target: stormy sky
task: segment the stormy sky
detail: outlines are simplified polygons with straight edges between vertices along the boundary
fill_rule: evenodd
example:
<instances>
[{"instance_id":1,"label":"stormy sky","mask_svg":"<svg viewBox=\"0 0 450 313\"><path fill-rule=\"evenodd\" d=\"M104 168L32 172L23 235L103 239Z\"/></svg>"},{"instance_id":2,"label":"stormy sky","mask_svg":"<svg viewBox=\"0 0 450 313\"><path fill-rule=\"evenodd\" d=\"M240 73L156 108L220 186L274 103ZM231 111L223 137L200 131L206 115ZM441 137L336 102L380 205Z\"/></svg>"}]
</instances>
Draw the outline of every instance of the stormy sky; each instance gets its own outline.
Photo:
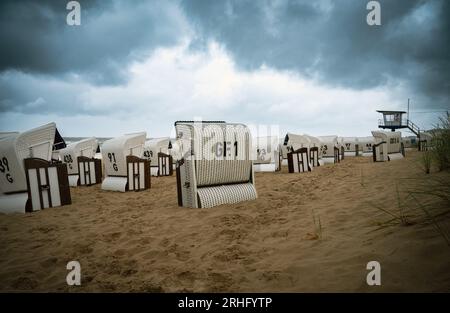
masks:
<instances>
[{"instance_id":1,"label":"stormy sky","mask_svg":"<svg viewBox=\"0 0 450 313\"><path fill-rule=\"evenodd\" d=\"M66 22L68 0L38 0L32 1L0 1L0 131L25 130L55 120L63 136L115 136L136 131L147 131L149 138L170 135L174 121L198 118L242 122L256 126L272 125L279 128L281 136L287 131L317 135L335 134L344 136L367 135L377 127L378 114L375 109L406 110L407 98L411 99L411 119L423 128L430 128L442 112L449 109L450 71L450 24L445 15L450 11L450 2L445 0L381 0L381 26L368 26L366 0L312 1L308 0L196 1L107 1L81 0L81 26L69 26Z\"/></svg>"}]
</instances>

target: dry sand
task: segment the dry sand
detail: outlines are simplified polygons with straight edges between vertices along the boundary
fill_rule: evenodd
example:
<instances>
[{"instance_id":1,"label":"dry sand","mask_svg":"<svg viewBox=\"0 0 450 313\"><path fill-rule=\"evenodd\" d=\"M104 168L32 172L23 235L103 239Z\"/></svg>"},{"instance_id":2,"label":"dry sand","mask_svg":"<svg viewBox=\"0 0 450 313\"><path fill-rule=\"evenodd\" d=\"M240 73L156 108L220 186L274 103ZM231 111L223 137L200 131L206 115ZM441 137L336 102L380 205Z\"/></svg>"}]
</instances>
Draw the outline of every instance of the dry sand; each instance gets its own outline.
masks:
<instances>
[{"instance_id":1,"label":"dry sand","mask_svg":"<svg viewBox=\"0 0 450 313\"><path fill-rule=\"evenodd\" d=\"M398 214L396 187L398 183L401 195L417 181L403 178L424 178L418 162L419 152L409 152L406 159L383 163L373 163L370 158L347 158L339 164L323 166L310 173L289 174L285 167L281 173L256 173L256 184L259 198L255 201L206 209L190 209L177 207L176 177L152 178L152 187L149 191L123 193L102 191L99 186L71 188L73 205L28 214L0 215L0 291L38 291L173 292L183 291L206 292L319 292L326 291L361 292L450 291L450 248L431 224L423 223L420 212L408 212L417 223L410 226L397 225L376 230L380 223L391 218L374 206L378 205ZM81 263L82 287L68 287L66 283L66 263L76 259ZM370 287L366 285L366 264L373 259L381 263L382 286ZM314 224L313 212L322 225L321 238ZM439 223L448 229L449 214L440 217Z\"/></svg>"}]
</instances>

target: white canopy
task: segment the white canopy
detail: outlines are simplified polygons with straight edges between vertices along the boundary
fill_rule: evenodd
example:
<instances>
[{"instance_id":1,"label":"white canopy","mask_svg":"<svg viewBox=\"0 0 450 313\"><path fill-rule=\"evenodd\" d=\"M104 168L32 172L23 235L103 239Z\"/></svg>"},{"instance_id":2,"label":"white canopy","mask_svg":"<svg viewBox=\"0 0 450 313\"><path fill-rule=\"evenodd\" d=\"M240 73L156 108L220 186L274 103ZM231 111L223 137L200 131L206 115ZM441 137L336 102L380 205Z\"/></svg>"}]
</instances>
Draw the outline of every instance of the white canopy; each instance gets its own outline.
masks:
<instances>
[{"instance_id":1,"label":"white canopy","mask_svg":"<svg viewBox=\"0 0 450 313\"><path fill-rule=\"evenodd\" d=\"M359 149L360 149L359 144L359 139L356 137L339 137L338 140L344 146L345 150L345 152L356 152L356 146L357 144Z\"/></svg>"},{"instance_id":2,"label":"white canopy","mask_svg":"<svg viewBox=\"0 0 450 313\"><path fill-rule=\"evenodd\" d=\"M130 154L141 158L146 137L146 132L142 132L125 135L105 141L101 147L102 159L105 166L105 176L127 176L126 157Z\"/></svg>"},{"instance_id":3,"label":"white canopy","mask_svg":"<svg viewBox=\"0 0 450 313\"><path fill-rule=\"evenodd\" d=\"M0 139L0 153L2 165L5 170L0 177L0 189L1 193L8 193L22 191L27 191L27 186L23 159L32 157L39 158L49 161L51 160L52 152L56 129L55 123L51 123L20 133L14 133Z\"/></svg>"},{"instance_id":4,"label":"white canopy","mask_svg":"<svg viewBox=\"0 0 450 313\"><path fill-rule=\"evenodd\" d=\"M253 139L253 148L255 155L254 164L273 163L276 161L279 156L279 138L276 136L264 136L262 137L257 137Z\"/></svg>"},{"instance_id":5,"label":"white canopy","mask_svg":"<svg viewBox=\"0 0 450 313\"><path fill-rule=\"evenodd\" d=\"M323 157L333 157L334 159L334 147L340 148L340 145L338 141L338 136L334 135L330 135L328 136L318 136L317 138L320 140L321 144L321 150Z\"/></svg>"},{"instance_id":6,"label":"white canopy","mask_svg":"<svg viewBox=\"0 0 450 313\"><path fill-rule=\"evenodd\" d=\"M308 136L298 134L288 133L287 134L285 138L285 143L288 146L292 147L293 150L296 150L300 148L309 148L311 144L311 141Z\"/></svg>"},{"instance_id":7,"label":"white canopy","mask_svg":"<svg viewBox=\"0 0 450 313\"><path fill-rule=\"evenodd\" d=\"M66 148L59 150L59 153L62 161L68 165L68 175L74 174L78 174L78 164L77 160L78 156L84 156L89 158L93 158L96 152L98 145L98 140L94 137L89 138L85 139L75 142L71 143Z\"/></svg>"},{"instance_id":8,"label":"white canopy","mask_svg":"<svg viewBox=\"0 0 450 313\"><path fill-rule=\"evenodd\" d=\"M375 138L372 136L367 136L365 137L358 137L359 147L360 150L362 150L363 154L366 153L370 153L372 152L372 148L375 143Z\"/></svg>"},{"instance_id":9,"label":"white canopy","mask_svg":"<svg viewBox=\"0 0 450 313\"><path fill-rule=\"evenodd\" d=\"M151 161L151 166L157 166L158 164L158 156L157 156L159 152L167 154L169 154L169 146L171 145L171 141L169 137L164 137L162 138L153 138L151 139L146 141L143 148L143 152L142 157L147 159Z\"/></svg>"},{"instance_id":10,"label":"white canopy","mask_svg":"<svg viewBox=\"0 0 450 313\"><path fill-rule=\"evenodd\" d=\"M372 131L372 134L375 139L375 142L378 143L383 142L383 141L387 143L388 154L393 153L400 153L401 151L401 132L397 131L394 132L390 131Z\"/></svg>"}]
</instances>

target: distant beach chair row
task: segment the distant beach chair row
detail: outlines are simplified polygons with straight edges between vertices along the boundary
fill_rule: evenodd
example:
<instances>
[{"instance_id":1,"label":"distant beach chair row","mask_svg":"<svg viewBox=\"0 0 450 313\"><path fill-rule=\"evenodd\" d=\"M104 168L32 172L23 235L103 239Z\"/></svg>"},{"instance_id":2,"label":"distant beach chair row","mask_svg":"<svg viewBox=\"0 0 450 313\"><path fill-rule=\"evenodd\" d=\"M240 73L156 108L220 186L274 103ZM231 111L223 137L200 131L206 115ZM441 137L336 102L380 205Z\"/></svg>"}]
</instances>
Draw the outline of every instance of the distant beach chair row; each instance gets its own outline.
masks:
<instances>
[{"instance_id":1,"label":"distant beach chair row","mask_svg":"<svg viewBox=\"0 0 450 313\"><path fill-rule=\"evenodd\" d=\"M372 131L372 137L313 136L288 133L282 142L275 136L253 138L247 125L216 121L206 122L180 121L175 123L176 139L166 137L146 140L146 132L129 134L104 141L100 149L97 138L82 139L66 146L54 123L23 132L0 133L0 212L30 212L71 203L70 186L88 186L101 183L101 189L113 191L139 191L151 188L151 176L169 176L176 172L178 200L180 206L199 208L212 207L218 205L256 199L257 194L254 182L254 172L278 172L286 164L290 173L308 172L327 163L337 163L349 156L372 156L375 162L404 158L404 147L400 132Z\"/></svg>"}]
</instances>

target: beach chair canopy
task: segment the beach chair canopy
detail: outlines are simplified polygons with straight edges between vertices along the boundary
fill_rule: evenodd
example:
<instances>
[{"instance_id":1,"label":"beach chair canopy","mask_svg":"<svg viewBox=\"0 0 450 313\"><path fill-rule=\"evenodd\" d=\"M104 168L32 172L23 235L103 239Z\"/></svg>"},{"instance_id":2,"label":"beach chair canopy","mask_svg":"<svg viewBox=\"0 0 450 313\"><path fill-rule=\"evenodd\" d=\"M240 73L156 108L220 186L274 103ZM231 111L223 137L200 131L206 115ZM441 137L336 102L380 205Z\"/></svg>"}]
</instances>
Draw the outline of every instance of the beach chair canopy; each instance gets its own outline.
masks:
<instances>
[{"instance_id":1,"label":"beach chair canopy","mask_svg":"<svg viewBox=\"0 0 450 313\"><path fill-rule=\"evenodd\" d=\"M418 138L415 136L409 136L407 137L402 137L401 140L405 147L406 148L410 148L418 144Z\"/></svg>"},{"instance_id":2,"label":"beach chair canopy","mask_svg":"<svg viewBox=\"0 0 450 313\"><path fill-rule=\"evenodd\" d=\"M321 144L321 143L320 139L314 136L309 135L307 134L303 134L303 136L309 139L310 143L310 147L316 147L320 148Z\"/></svg>"},{"instance_id":3,"label":"beach chair canopy","mask_svg":"<svg viewBox=\"0 0 450 313\"><path fill-rule=\"evenodd\" d=\"M285 137L284 144L293 150L296 150L300 148L309 148L311 145L311 141L309 137L309 136L291 133L287 133Z\"/></svg>"},{"instance_id":4,"label":"beach chair canopy","mask_svg":"<svg viewBox=\"0 0 450 313\"><path fill-rule=\"evenodd\" d=\"M245 125L219 122L176 122L175 126L178 140L184 157L178 162L177 173L178 202L180 206L195 207L211 207L222 204L239 202L256 198L256 190L253 183L252 154L252 139L250 131Z\"/></svg>"},{"instance_id":5,"label":"beach chair canopy","mask_svg":"<svg viewBox=\"0 0 450 313\"><path fill-rule=\"evenodd\" d=\"M339 137L338 139L338 143L340 140L341 146L342 144L346 152L356 152L356 147L358 144L358 149L360 149L359 144L359 139L356 137Z\"/></svg>"},{"instance_id":6,"label":"beach chair canopy","mask_svg":"<svg viewBox=\"0 0 450 313\"><path fill-rule=\"evenodd\" d=\"M262 164L273 163L277 161L279 157L279 140L278 136L265 136L253 138L253 142L254 162L256 164Z\"/></svg>"},{"instance_id":7,"label":"beach chair canopy","mask_svg":"<svg viewBox=\"0 0 450 313\"><path fill-rule=\"evenodd\" d=\"M321 152L324 158L325 157L333 157L334 159L334 149L335 147L340 149L341 145L338 141L338 136L334 135L330 135L328 136L318 136L317 138L320 140L321 144Z\"/></svg>"},{"instance_id":8,"label":"beach chair canopy","mask_svg":"<svg viewBox=\"0 0 450 313\"><path fill-rule=\"evenodd\" d=\"M56 150L60 150L66 147L67 146L65 141L61 135L60 134L57 128L55 131L55 135L54 139L53 148L51 149Z\"/></svg>"},{"instance_id":9,"label":"beach chair canopy","mask_svg":"<svg viewBox=\"0 0 450 313\"><path fill-rule=\"evenodd\" d=\"M4 169L0 174L0 189L1 193L8 193L26 191L27 187L24 163L24 159L29 158L39 158L47 161L51 160L54 141L55 137L56 127L55 123L51 123L20 133L14 133L0 139L0 148L1 164L0 169Z\"/></svg>"},{"instance_id":10,"label":"beach chair canopy","mask_svg":"<svg viewBox=\"0 0 450 313\"><path fill-rule=\"evenodd\" d=\"M76 174L80 173L79 172L77 159L80 155L89 158L93 158L96 152L98 147L98 143L95 137L87 138L76 142L71 143L65 148L60 150L59 152L62 162L67 164L68 172L69 175Z\"/></svg>"},{"instance_id":11,"label":"beach chair canopy","mask_svg":"<svg viewBox=\"0 0 450 313\"><path fill-rule=\"evenodd\" d=\"M374 138L376 143L386 142L387 146L387 152L388 154L395 153L401 153L401 132L397 131L391 132L393 131L380 131L376 130L378 131L372 131L372 134Z\"/></svg>"},{"instance_id":12,"label":"beach chair canopy","mask_svg":"<svg viewBox=\"0 0 450 313\"><path fill-rule=\"evenodd\" d=\"M132 155L140 158L143 152L143 148L146 138L146 132L142 132L125 135L105 141L101 147L102 158L105 168L105 176L127 176L126 156Z\"/></svg>"},{"instance_id":13,"label":"beach chair canopy","mask_svg":"<svg viewBox=\"0 0 450 313\"><path fill-rule=\"evenodd\" d=\"M146 141L143 148L142 158L145 158L151 161L151 166L158 166L158 153L162 153L169 154L170 148L171 146L172 148L171 139L168 137L164 137L162 138L154 138Z\"/></svg>"},{"instance_id":14,"label":"beach chair canopy","mask_svg":"<svg viewBox=\"0 0 450 313\"><path fill-rule=\"evenodd\" d=\"M363 137L358 137L359 149L364 153L370 153L372 152L372 148L375 143L375 138L372 136L367 136Z\"/></svg>"}]
</instances>

